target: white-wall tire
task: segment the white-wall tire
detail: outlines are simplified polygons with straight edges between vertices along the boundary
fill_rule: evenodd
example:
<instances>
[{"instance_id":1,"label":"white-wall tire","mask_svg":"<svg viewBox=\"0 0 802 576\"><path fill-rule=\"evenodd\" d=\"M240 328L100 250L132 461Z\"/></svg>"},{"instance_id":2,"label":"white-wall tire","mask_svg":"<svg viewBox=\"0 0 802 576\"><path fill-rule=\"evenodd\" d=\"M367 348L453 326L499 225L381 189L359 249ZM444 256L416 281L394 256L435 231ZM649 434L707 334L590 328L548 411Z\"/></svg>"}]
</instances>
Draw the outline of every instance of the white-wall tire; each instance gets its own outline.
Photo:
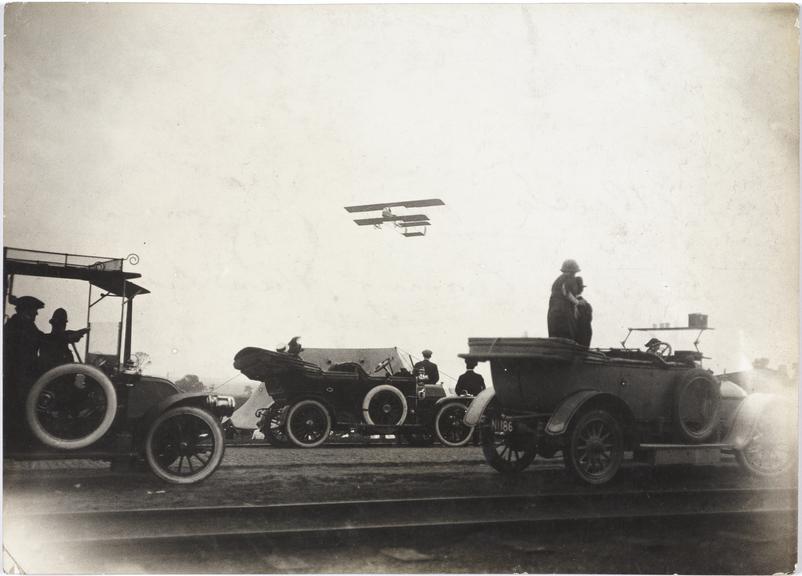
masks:
<instances>
[{"instance_id":1,"label":"white-wall tire","mask_svg":"<svg viewBox=\"0 0 802 576\"><path fill-rule=\"evenodd\" d=\"M117 398L115 389L109 377L95 367L83 364L71 363L58 366L49 370L39 377L33 385L26 400L25 415L29 427L36 438L49 447L67 450L72 450L86 447L94 443L104 436L113 423L117 409ZM46 387L58 379L70 375L83 375L95 381L100 386L106 397L106 408L100 423L95 429L85 436L75 439L69 439L61 438L50 433L39 420L37 408L40 395Z\"/></svg>"},{"instance_id":2,"label":"white-wall tire","mask_svg":"<svg viewBox=\"0 0 802 576\"><path fill-rule=\"evenodd\" d=\"M285 430L287 435L292 443L301 448L313 448L321 445L328 440L332 425L331 417L328 410L321 402L311 399L307 399L297 402L291 406L287 415ZM307 419L303 420L305 411Z\"/></svg>"},{"instance_id":3,"label":"white-wall tire","mask_svg":"<svg viewBox=\"0 0 802 576\"><path fill-rule=\"evenodd\" d=\"M384 384L375 387L368 391L362 403L363 418L367 424L372 425L396 426L401 424L406 420L408 409L406 399L401 391L397 388L388 384ZM391 402L397 402L398 410L395 410L396 416L390 416L391 421L383 422L377 422L375 417L371 416L371 408L378 413L391 414L392 410ZM378 405L382 400L382 398L386 398L387 404L382 405Z\"/></svg>"}]
</instances>

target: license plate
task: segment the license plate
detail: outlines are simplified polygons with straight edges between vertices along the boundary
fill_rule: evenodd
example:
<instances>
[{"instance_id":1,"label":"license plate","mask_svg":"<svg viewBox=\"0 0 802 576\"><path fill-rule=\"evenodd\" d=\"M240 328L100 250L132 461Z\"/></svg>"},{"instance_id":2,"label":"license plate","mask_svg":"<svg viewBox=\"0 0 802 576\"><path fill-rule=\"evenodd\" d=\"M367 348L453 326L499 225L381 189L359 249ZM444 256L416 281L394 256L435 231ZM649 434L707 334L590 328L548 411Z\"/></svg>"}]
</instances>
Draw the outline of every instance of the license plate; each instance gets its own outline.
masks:
<instances>
[{"instance_id":1,"label":"license plate","mask_svg":"<svg viewBox=\"0 0 802 576\"><path fill-rule=\"evenodd\" d=\"M493 428L495 432L500 433L512 433L514 430L514 426L513 421L507 419L501 418L493 418Z\"/></svg>"}]
</instances>

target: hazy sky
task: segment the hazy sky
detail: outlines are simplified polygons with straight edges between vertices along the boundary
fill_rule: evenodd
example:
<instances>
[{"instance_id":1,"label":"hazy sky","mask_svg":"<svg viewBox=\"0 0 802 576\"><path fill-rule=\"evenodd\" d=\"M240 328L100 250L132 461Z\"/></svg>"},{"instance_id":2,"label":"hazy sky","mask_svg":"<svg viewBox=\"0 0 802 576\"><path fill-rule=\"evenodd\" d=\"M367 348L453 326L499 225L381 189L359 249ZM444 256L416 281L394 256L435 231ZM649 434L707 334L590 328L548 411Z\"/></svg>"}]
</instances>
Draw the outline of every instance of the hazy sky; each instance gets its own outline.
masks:
<instances>
[{"instance_id":1,"label":"hazy sky","mask_svg":"<svg viewBox=\"0 0 802 576\"><path fill-rule=\"evenodd\" d=\"M706 313L715 329L701 342L713 369L740 369L756 357L770 357L774 365L795 362L798 348L799 149L797 8L789 5L464 5L335 6L28 4L6 6L4 241L7 246L123 257L137 252L143 284L154 292L135 301L134 349L150 353L153 374L232 377L232 356L244 345L271 347L298 334L308 347L398 346L416 354L427 346L445 373L458 376L470 336L545 336L548 292L564 258L578 259L595 314L593 346L617 346L628 326L685 325L690 312ZM426 238L405 238L393 231L356 227L343 205L439 197L447 206L425 209L433 224ZM48 302L39 319L43 329L54 308L69 305L77 328L87 298L36 284L20 285Z\"/></svg>"}]
</instances>

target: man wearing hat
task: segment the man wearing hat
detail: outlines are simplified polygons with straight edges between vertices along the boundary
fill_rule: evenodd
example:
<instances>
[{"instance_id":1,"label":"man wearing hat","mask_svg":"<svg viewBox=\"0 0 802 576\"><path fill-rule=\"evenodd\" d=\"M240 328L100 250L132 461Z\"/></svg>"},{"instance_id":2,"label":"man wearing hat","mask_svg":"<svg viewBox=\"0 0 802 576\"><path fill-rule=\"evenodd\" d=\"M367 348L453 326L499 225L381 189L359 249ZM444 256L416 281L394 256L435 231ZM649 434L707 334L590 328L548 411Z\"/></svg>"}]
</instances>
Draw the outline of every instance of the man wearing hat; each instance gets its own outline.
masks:
<instances>
[{"instance_id":1,"label":"man wearing hat","mask_svg":"<svg viewBox=\"0 0 802 576\"><path fill-rule=\"evenodd\" d=\"M418 375L422 372L427 376L426 384L437 384L439 380L439 371L437 365L429 360L432 355L432 351L427 349L422 351L424 359L416 363L413 367L413 374Z\"/></svg>"},{"instance_id":2,"label":"man wearing hat","mask_svg":"<svg viewBox=\"0 0 802 576\"><path fill-rule=\"evenodd\" d=\"M35 323L38 312L44 305L43 301L31 296L16 297L12 295L8 299L9 303L15 306L17 312L4 323L3 376L4 380L3 409L6 435L11 428L17 429L25 425L20 411L28 390L38 375L37 358L38 351L44 336Z\"/></svg>"},{"instance_id":3,"label":"man wearing hat","mask_svg":"<svg viewBox=\"0 0 802 576\"><path fill-rule=\"evenodd\" d=\"M74 362L74 357L68 346L79 341L90 330L86 328L75 331L65 330L68 322L68 316L66 310L62 308L57 308L49 321L52 327L51 332L45 336L40 347L39 356L40 367L43 371L62 364Z\"/></svg>"},{"instance_id":4,"label":"man wearing hat","mask_svg":"<svg viewBox=\"0 0 802 576\"><path fill-rule=\"evenodd\" d=\"M576 296L578 292L578 288L575 276L580 269L576 261L572 259L566 259L561 266L561 275L552 283L547 320L549 337L557 337L575 339L576 335L576 324L578 300Z\"/></svg>"},{"instance_id":5,"label":"man wearing hat","mask_svg":"<svg viewBox=\"0 0 802 576\"><path fill-rule=\"evenodd\" d=\"M582 295L585 286L581 276L576 276L575 278L577 285L577 292L576 296L578 301L577 307L576 330L576 342L589 348L592 337L592 307Z\"/></svg>"},{"instance_id":6,"label":"man wearing hat","mask_svg":"<svg viewBox=\"0 0 802 576\"><path fill-rule=\"evenodd\" d=\"M458 395L465 395L476 396L486 388L484 380L482 376L474 372L474 369L477 365L477 360L469 358L465 360L466 368L466 372L459 376L454 392Z\"/></svg>"}]
</instances>

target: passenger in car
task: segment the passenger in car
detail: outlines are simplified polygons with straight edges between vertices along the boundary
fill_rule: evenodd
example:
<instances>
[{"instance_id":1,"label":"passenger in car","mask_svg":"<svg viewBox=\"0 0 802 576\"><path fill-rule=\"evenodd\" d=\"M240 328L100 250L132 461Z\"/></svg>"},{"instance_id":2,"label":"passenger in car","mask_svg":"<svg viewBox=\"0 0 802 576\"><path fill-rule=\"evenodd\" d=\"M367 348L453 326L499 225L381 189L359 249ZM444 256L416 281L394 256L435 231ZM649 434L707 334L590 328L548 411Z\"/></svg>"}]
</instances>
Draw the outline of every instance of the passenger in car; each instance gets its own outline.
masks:
<instances>
[{"instance_id":1,"label":"passenger in car","mask_svg":"<svg viewBox=\"0 0 802 576\"><path fill-rule=\"evenodd\" d=\"M576 331L576 342L589 348L592 337L592 307L582 295L585 285L581 276L576 276L575 278L577 285L577 292L576 297L578 302L577 306Z\"/></svg>"},{"instance_id":2,"label":"passenger in car","mask_svg":"<svg viewBox=\"0 0 802 576\"><path fill-rule=\"evenodd\" d=\"M561 275L552 283L547 320L549 337L558 337L572 339L576 339L576 325L578 312L577 285L575 274L581 270L575 260L569 259L564 261L561 267Z\"/></svg>"},{"instance_id":3,"label":"passenger in car","mask_svg":"<svg viewBox=\"0 0 802 576\"><path fill-rule=\"evenodd\" d=\"M439 371L437 365L430 361L432 354L431 350L426 349L422 351L424 359L416 363L413 367L413 373L417 376L422 373L426 375L426 384L437 384L439 380Z\"/></svg>"},{"instance_id":4,"label":"passenger in car","mask_svg":"<svg viewBox=\"0 0 802 576\"><path fill-rule=\"evenodd\" d=\"M15 306L16 312L4 323L3 364L4 390L3 400L4 418L4 432L6 437L26 427L21 413L23 404L30 388L38 375L37 356L39 348L45 335L34 323L39 310L45 305L42 301L34 297L28 296L16 297L12 295L8 299L9 303Z\"/></svg>"},{"instance_id":5,"label":"passenger in car","mask_svg":"<svg viewBox=\"0 0 802 576\"><path fill-rule=\"evenodd\" d=\"M39 362L41 370L44 371L56 366L74 362L75 358L69 348L70 345L79 342L89 331L89 327L74 331L65 329L68 322L68 316L66 310L58 307L53 313L49 322L51 326L51 333L44 335L39 352Z\"/></svg>"},{"instance_id":6,"label":"passenger in car","mask_svg":"<svg viewBox=\"0 0 802 576\"><path fill-rule=\"evenodd\" d=\"M474 372L477 361L469 358L465 360L466 366L466 372L459 377L455 388L455 393L460 396L465 395L477 396L486 387L482 376Z\"/></svg>"}]
</instances>

